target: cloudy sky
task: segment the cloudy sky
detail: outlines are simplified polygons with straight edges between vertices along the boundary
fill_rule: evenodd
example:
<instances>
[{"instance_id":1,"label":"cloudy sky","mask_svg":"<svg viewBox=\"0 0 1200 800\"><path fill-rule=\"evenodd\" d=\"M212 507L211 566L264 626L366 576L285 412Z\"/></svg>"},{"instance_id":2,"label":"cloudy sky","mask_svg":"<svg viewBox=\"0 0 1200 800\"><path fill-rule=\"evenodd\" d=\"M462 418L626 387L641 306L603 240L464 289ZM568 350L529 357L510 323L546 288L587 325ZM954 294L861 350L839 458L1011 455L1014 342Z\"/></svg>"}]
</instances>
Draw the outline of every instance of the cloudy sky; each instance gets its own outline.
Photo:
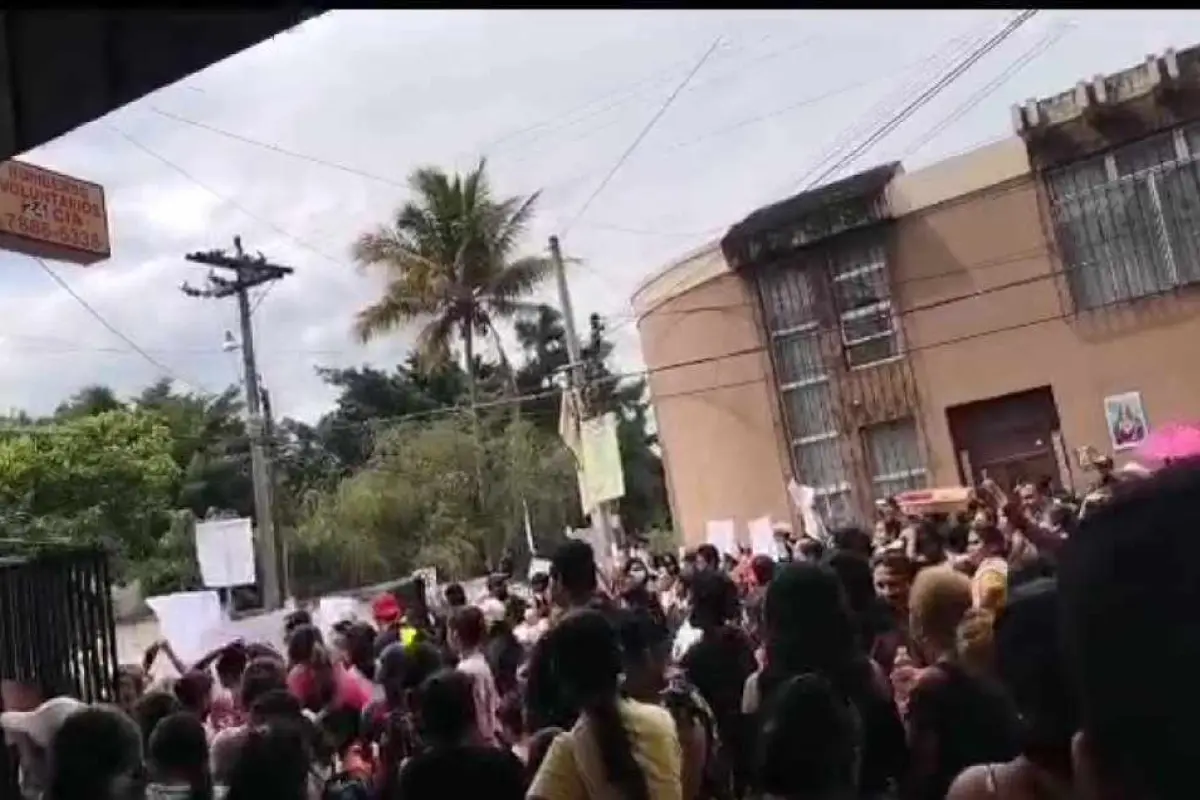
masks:
<instances>
[{"instance_id":1,"label":"cloudy sky","mask_svg":"<svg viewBox=\"0 0 1200 800\"><path fill-rule=\"evenodd\" d=\"M237 233L249 248L296 267L296 275L272 289L255 316L262 372L280 413L312 420L328 407L332 395L314 375L314 365L394 364L407 353L405 333L361 348L349 335L353 313L381 289L377 280L356 270L347 253L356 234L382 224L405 197L404 178L419 165L466 168L487 154L495 185L503 195L543 191L540 213L527 245L533 251L560 230L567 254L584 260L569 273L578 317L599 311L616 330L622 366L638 368L638 345L627 299L638 282L670 260L704 243L756 207L794 192L834 147L870 133L870 120L944 71L964 42L998 29L1011 12L341 11L329 13L24 155L26 159L106 186L114 257L91 268L52 265L104 317L191 386L215 391L237 380L237 355L221 351L222 331L237 327L233 301L194 301L177 291L181 281L203 279L203 270L182 260L186 251L228 246ZM1095 12L1043 12L904 124L843 169L846 173L899 157L909 170L1011 133L1010 104L1065 90L1085 76L1122 69L1168 47L1185 48L1200 39L1200 12ZM84 384L103 382L130 394L162 373L102 326L32 260L4 252L0 256L0 407L45 412ZM604 176L718 36L717 48L582 218L570 224Z\"/></svg>"}]
</instances>

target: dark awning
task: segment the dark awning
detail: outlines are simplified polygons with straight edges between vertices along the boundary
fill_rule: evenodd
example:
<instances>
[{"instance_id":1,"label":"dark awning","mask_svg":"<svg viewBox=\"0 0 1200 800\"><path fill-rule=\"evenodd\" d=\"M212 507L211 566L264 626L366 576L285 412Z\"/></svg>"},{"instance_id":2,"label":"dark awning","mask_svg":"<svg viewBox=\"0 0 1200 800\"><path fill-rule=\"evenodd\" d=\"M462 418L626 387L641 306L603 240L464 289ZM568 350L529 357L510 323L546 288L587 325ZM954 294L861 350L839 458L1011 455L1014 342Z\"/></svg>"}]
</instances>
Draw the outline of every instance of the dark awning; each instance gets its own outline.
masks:
<instances>
[{"instance_id":1,"label":"dark awning","mask_svg":"<svg viewBox=\"0 0 1200 800\"><path fill-rule=\"evenodd\" d=\"M880 221L883 217L877 202L892 179L901 169L901 162L890 162L825 185L801 193L753 212L743 220L730 228L720 243L727 260L735 270L759 261L762 253L777 255L780 249L803 247L849 229Z\"/></svg>"},{"instance_id":2,"label":"dark awning","mask_svg":"<svg viewBox=\"0 0 1200 800\"><path fill-rule=\"evenodd\" d=\"M266 11L241 11L135 10L127 11L13 10L0 13L0 161L36 147L131 102L293 27L315 13L295 7Z\"/></svg>"}]
</instances>

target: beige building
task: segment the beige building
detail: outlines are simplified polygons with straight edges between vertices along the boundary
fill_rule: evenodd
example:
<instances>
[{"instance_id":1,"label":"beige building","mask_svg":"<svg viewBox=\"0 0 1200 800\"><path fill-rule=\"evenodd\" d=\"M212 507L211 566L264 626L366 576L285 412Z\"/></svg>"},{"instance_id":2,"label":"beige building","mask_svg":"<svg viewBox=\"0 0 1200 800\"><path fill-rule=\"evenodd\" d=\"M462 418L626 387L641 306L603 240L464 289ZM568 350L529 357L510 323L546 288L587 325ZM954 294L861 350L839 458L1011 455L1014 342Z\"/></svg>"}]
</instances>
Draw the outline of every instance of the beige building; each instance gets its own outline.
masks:
<instances>
[{"instance_id":1,"label":"beige building","mask_svg":"<svg viewBox=\"0 0 1200 800\"><path fill-rule=\"evenodd\" d=\"M908 488L975 482L986 474L1005 484L1042 478L1078 487L1088 480L1075 462L1075 449L1086 444L1123 457L1154 424L1200 418L1200 293L1200 47L1150 58L1139 66L1012 109L1016 136L913 172L891 163L760 209L730 228L724 237L651 276L633 297L665 461L673 512L688 541L703 540L707 520L733 519L744 537L746 522L757 517L792 518L785 485L791 477L816 489L824 511L834 520L865 519L874 500Z\"/></svg>"}]
</instances>

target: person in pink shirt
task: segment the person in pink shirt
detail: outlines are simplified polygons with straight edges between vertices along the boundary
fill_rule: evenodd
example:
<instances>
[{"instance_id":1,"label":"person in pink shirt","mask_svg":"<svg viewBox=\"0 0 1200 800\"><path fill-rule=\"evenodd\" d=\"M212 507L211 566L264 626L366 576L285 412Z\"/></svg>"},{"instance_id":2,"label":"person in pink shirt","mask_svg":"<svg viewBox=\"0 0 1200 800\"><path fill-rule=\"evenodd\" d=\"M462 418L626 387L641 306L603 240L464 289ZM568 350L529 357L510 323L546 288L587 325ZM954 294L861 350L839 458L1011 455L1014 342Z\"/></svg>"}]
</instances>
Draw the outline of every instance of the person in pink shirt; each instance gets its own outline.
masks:
<instances>
[{"instance_id":1,"label":"person in pink shirt","mask_svg":"<svg viewBox=\"0 0 1200 800\"><path fill-rule=\"evenodd\" d=\"M459 657L458 670L471 677L475 704L477 734L481 743L488 745L497 745L499 727L498 714L500 702L493 674L482 650L486 634L486 621L482 611L478 607L468 606L457 611L451 618L449 628L449 642Z\"/></svg>"},{"instance_id":2,"label":"person in pink shirt","mask_svg":"<svg viewBox=\"0 0 1200 800\"><path fill-rule=\"evenodd\" d=\"M329 709L348 709L361 712L371 700L371 690L339 663L333 663L317 629L310 625L301 625L290 633L287 646L289 666L287 685L289 690L305 708L317 713Z\"/></svg>"}]
</instances>

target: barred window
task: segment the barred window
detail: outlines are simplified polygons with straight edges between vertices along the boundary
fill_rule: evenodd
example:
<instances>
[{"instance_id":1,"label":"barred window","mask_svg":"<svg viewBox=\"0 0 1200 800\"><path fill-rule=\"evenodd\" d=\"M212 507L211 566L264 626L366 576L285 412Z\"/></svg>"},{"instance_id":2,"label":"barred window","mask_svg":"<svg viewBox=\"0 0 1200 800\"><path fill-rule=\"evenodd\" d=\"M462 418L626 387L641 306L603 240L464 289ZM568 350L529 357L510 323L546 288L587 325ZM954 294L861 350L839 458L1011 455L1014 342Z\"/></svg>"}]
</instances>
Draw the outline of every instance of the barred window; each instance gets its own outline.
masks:
<instances>
[{"instance_id":1,"label":"barred window","mask_svg":"<svg viewBox=\"0 0 1200 800\"><path fill-rule=\"evenodd\" d=\"M900 354L898 338L888 282L886 259L881 241L861 241L857 243L839 245L830 254L830 272L834 299L839 315L845 357L848 367L857 368L894 358Z\"/></svg>"},{"instance_id":2,"label":"barred window","mask_svg":"<svg viewBox=\"0 0 1200 800\"><path fill-rule=\"evenodd\" d=\"M1048 183L1056 229L1070 290L1077 309L1091 309L1161 293L1200 281L1200 160L1200 125L1159 134L1063 168L1049 176Z\"/></svg>"},{"instance_id":3,"label":"barred window","mask_svg":"<svg viewBox=\"0 0 1200 800\"><path fill-rule=\"evenodd\" d=\"M916 422L911 418L906 418L864 428L863 433L870 464L875 497L880 500L902 492L926 487L927 473L920 449Z\"/></svg>"}]
</instances>

